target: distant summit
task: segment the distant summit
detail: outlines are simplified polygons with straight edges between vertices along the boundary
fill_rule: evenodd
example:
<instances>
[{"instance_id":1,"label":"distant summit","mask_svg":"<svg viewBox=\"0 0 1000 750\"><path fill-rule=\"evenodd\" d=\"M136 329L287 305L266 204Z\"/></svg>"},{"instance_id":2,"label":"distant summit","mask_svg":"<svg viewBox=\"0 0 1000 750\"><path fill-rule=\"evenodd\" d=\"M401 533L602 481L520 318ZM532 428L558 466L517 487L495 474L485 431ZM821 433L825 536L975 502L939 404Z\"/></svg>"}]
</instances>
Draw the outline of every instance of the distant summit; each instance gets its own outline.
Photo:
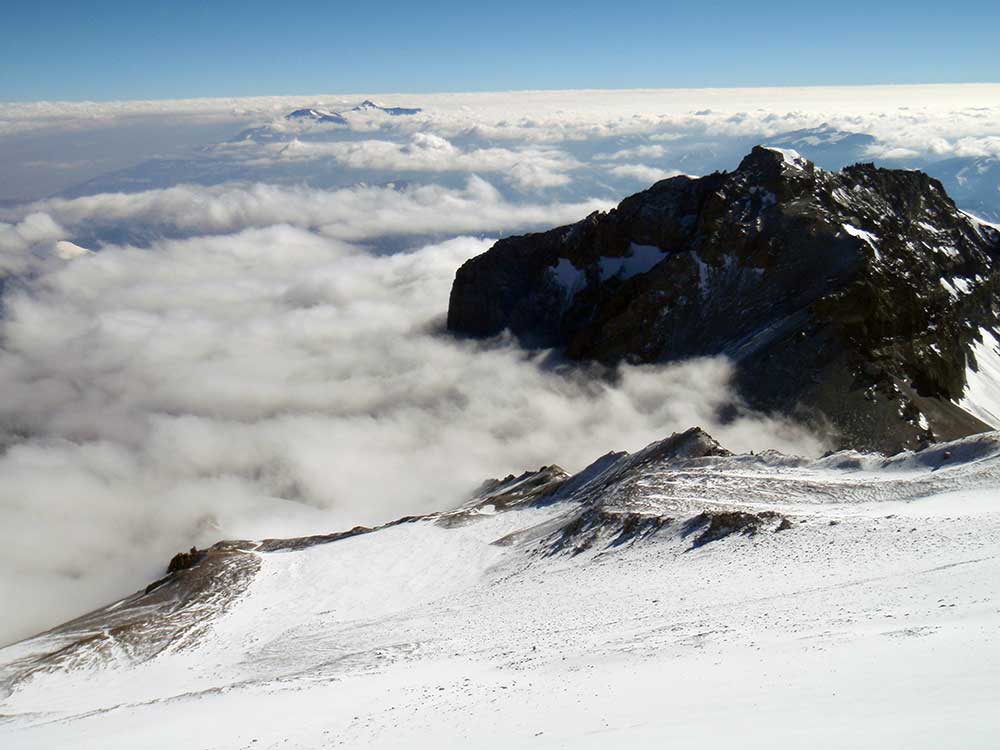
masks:
<instances>
[{"instance_id":1,"label":"distant summit","mask_svg":"<svg viewBox=\"0 0 1000 750\"><path fill-rule=\"evenodd\" d=\"M351 111L380 111L391 116L406 116L418 114L423 110L419 108L387 107L381 106L370 100L366 100L354 107Z\"/></svg>"},{"instance_id":2,"label":"distant summit","mask_svg":"<svg viewBox=\"0 0 1000 750\"><path fill-rule=\"evenodd\" d=\"M233 140L238 141L265 142L284 141L291 135L297 135L303 130L319 125L326 126L340 126L345 127L349 125L348 120L339 113L319 108L300 108L288 113L279 120L246 129L237 134Z\"/></svg>"},{"instance_id":3,"label":"distant summit","mask_svg":"<svg viewBox=\"0 0 1000 750\"><path fill-rule=\"evenodd\" d=\"M298 109L284 116L286 120L300 120L339 124L346 125L347 121L343 116L337 113L320 109L306 108Z\"/></svg>"},{"instance_id":4,"label":"distant summit","mask_svg":"<svg viewBox=\"0 0 1000 750\"><path fill-rule=\"evenodd\" d=\"M958 210L939 182L918 171L888 170L861 163L833 173L820 169L791 149L757 147L731 172L663 180L606 213L595 213L575 225L499 241L488 252L466 262L457 272L450 299L447 328L460 334L487 338L508 329L529 347L557 347L572 359L638 363L668 362L699 356L726 355L736 363L736 386L754 408L797 415L831 431L840 446L891 452L1000 427L1000 360L998 322L1000 231Z\"/></svg>"},{"instance_id":5,"label":"distant summit","mask_svg":"<svg viewBox=\"0 0 1000 750\"><path fill-rule=\"evenodd\" d=\"M336 111L315 107L304 107L291 111L275 122L249 128L236 135L235 141L255 141L270 142L284 140L291 134L297 136L313 126L335 126L350 127L350 116L376 113L390 117L411 116L422 112L421 108L384 107L368 99L347 110ZM317 128L317 132L323 132L322 128Z\"/></svg>"},{"instance_id":6,"label":"distant summit","mask_svg":"<svg viewBox=\"0 0 1000 750\"><path fill-rule=\"evenodd\" d=\"M421 108L384 107L370 100L366 100L348 110L339 112L316 108L303 108L297 109L285 115L285 120L325 123L334 123L344 125L348 125L348 120L344 115L353 112L380 112L392 116L408 116L417 114L421 112Z\"/></svg>"}]
</instances>

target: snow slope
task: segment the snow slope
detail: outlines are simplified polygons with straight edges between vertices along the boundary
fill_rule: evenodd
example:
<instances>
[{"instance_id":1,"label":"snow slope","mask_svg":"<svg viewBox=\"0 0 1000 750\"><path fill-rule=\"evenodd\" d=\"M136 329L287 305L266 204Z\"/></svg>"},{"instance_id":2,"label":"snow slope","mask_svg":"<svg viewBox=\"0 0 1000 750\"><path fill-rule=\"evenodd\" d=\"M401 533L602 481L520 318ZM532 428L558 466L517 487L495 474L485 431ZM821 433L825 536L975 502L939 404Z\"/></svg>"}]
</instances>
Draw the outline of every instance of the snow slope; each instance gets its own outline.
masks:
<instances>
[{"instance_id":1,"label":"snow slope","mask_svg":"<svg viewBox=\"0 0 1000 750\"><path fill-rule=\"evenodd\" d=\"M73 646L58 630L0 651L0 747L13 748L623 747L994 747L1000 720L995 708L1000 675L1000 433L991 433L891 458L845 452L814 461L775 454L731 456L707 438L684 434L633 455L610 454L571 480L548 466L543 488L530 496L531 475L510 480L460 509L318 544L313 540L252 543L225 559L247 579L204 605L212 614L195 635L155 651L112 649L114 657L59 665L51 653L82 648L81 641L128 644L113 628L98 629ZM733 510L758 525L705 542L706 519ZM141 598L114 605L166 617Z\"/></svg>"},{"instance_id":2,"label":"snow slope","mask_svg":"<svg viewBox=\"0 0 1000 750\"><path fill-rule=\"evenodd\" d=\"M961 407L995 429L1000 427L1000 343L989 329L980 328L980 341L974 345L973 352L976 362L976 368L967 367L965 392L963 398L958 402Z\"/></svg>"}]
</instances>

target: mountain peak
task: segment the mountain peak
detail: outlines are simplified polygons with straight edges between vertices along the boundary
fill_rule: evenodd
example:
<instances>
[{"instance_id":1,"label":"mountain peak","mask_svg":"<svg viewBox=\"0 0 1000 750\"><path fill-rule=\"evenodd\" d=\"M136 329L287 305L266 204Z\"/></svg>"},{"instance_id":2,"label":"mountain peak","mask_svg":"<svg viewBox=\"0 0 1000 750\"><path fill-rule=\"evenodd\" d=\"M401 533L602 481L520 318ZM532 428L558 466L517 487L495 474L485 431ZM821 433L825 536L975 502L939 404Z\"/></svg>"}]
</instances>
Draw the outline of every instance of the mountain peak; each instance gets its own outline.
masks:
<instances>
[{"instance_id":1,"label":"mountain peak","mask_svg":"<svg viewBox=\"0 0 1000 750\"><path fill-rule=\"evenodd\" d=\"M893 452L988 429L967 388L977 360L995 356L987 343L1000 328L995 301L1000 282L993 260L1000 259L1000 233L958 211L939 182L918 171L886 170L864 163L832 173L818 168L792 150L757 146L733 172L663 181L622 201L616 209L549 232L503 239L486 253L467 262L456 274L447 318L450 331L488 337L508 327L525 345L561 348L570 358L614 363L669 362L693 357L725 355L734 361L740 394L756 408L802 415L829 432L836 445Z\"/></svg>"},{"instance_id":2,"label":"mountain peak","mask_svg":"<svg viewBox=\"0 0 1000 750\"><path fill-rule=\"evenodd\" d=\"M374 102L372 100L366 99L350 111L359 112L367 112L376 111L391 116L406 116L418 114L423 110L419 108L391 107L385 107Z\"/></svg>"},{"instance_id":3,"label":"mountain peak","mask_svg":"<svg viewBox=\"0 0 1000 750\"><path fill-rule=\"evenodd\" d=\"M756 145L751 151L741 162L736 171L741 172L747 172L759 170L771 170L776 168L782 170L790 169L795 170L809 170L814 169L814 165L793 149L789 149L770 146Z\"/></svg>"},{"instance_id":4,"label":"mountain peak","mask_svg":"<svg viewBox=\"0 0 1000 750\"><path fill-rule=\"evenodd\" d=\"M292 111L285 116L285 120L313 121L326 123L331 122L339 124L346 124L346 121L340 114L322 109L314 108L303 108Z\"/></svg>"}]
</instances>

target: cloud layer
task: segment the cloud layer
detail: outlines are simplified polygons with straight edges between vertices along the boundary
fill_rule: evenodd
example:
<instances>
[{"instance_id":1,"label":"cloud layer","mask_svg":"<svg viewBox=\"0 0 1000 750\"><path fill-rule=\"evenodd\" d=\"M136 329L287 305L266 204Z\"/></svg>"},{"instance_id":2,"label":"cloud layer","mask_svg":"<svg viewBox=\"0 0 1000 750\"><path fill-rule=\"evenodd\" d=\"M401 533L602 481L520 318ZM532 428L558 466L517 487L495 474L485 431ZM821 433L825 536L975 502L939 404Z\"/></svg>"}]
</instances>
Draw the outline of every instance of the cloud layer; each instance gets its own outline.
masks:
<instances>
[{"instance_id":1,"label":"cloud layer","mask_svg":"<svg viewBox=\"0 0 1000 750\"><path fill-rule=\"evenodd\" d=\"M569 223L595 210L611 208L611 202L591 199L572 203L530 203L509 201L489 182L474 175L466 178L464 188L450 189L433 183L401 187L360 185L336 190L318 190L299 185L229 184L213 186L181 185L166 189L129 193L101 194L72 199L55 198L0 212L9 223L0 225L0 247L23 248L36 239L58 239L64 232L75 236L125 227L170 235L232 232L247 228L282 224L315 229L325 236L348 240L362 240L380 236L509 232L537 225Z\"/></svg>"}]
</instances>

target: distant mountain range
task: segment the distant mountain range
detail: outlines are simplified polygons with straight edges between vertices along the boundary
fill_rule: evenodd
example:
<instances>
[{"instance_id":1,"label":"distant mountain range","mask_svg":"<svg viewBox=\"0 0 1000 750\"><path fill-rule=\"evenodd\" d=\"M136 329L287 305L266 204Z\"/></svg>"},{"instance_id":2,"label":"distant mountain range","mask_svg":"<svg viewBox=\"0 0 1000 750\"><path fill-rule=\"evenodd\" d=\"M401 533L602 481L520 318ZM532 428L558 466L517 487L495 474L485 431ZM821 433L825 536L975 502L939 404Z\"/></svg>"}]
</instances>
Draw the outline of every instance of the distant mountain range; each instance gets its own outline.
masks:
<instances>
[{"instance_id":1,"label":"distant mountain range","mask_svg":"<svg viewBox=\"0 0 1000 750\"><path fill-rule=\"evenodd\" d=\"M835 170L845 165L864 161L868 158L868 150L877 143L877 139L868 134L839 130L825 123L817 127L791 131L766 139L765 145L795 150L821 168Z\"/></svg>"},{"instance_id":2,"label":"distant mountain range","mask_svg":"<svg viewBox=\"0 0 1000 750\"><path fill-rule=\"evenodd\" d=\"M928 165L926 169L931 172L940 179L956 202L965 209L984 219L995 222L1000 222L1000 157L957 157Z\"/></svg>"},{"instance_id":3,"label":"distant mountain range","mask_svg":"<svg viewBox=\"0 0 1000 750\"><path fill-rule=\"evenodd\" d=\"M349 123L342 113L313 108L305 108L295 110L284 117L288 120L310 120L322 123L333 123L345 125ZM390 116L406 116L418 114L423 110L419 108L387 107L381 106L370 100L366 100L347 111L352 112L369 112L376 111L384 113Z\"/></svg>"},{"instance_id":4,"label":"distant mountain range","mask_svg":"<svg viewBox=\"0 0 1000 750\"><path fill-rule=\"evenodd\" d=\"M422 108L385 107L366 99L359 104L346 110L336 111L313 107L307 107L294 110L285 115L283 120L288 122L310 124L348 126L350 113L381 113L391 117L410 116L422 113ZM238 141L251 140L279 140L288 136L284 130L273 123L249 128L239 133L234 140Z\"/></svg>"}]
</instances>

